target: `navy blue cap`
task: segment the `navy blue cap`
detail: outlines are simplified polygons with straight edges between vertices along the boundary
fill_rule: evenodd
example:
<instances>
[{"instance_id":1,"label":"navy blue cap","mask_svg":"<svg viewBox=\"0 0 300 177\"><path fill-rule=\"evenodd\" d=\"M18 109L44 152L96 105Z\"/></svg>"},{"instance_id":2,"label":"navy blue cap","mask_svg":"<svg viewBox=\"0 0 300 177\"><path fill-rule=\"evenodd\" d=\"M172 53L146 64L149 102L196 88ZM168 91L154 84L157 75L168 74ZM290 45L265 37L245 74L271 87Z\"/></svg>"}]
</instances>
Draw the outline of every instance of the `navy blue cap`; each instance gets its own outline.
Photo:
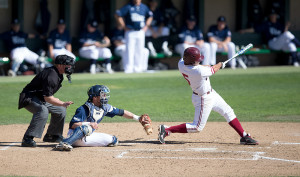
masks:
<instances>
[{"instance_id":1,"label":"navy blue cap","mask_svg":"<svg viewBox=\"0 0 300 177\"><path fill-rule=\"evenodd\" d=\"M189 21L196 21L196 17L193 15L190 16L186 19Z\"/></svg>"},{"instance_id":2,"label":"navy blue cap","mask_svg":"<svg viewBox=\"0 0 300 177\"><path fill-rule=\"evenodd\" d=\"M57 24L65 24L65 20L63 19L59 19L57 22Z\"/></svg>"},{"instance_id":3,"label":"navy blue cap","mask_svg":"<svg viewBox=\"0 0 300 177\"><path fill-rule=\"evenodd\" d=\"M11 24L20 24L20 21L17 19L13 19Z\"/></svg>"},{"instance_id":4,"label":"navy blue cap","mask_svg":"<svg viewBox=\"0 0 300 177\"><path fill-rule=\"evenodd\" d=\"M218 17L217 21L220 22L226 22L226 18L223 16L219 16L221 17Z\"/></svg>"},{"instance_id":5,"label":"navy blue cap","mask_svg":"<svg viewBox=\"0 0 300 177\"><path fill-rule=\"evenodd\" d=\"M90 24L92 27L97 28L98 26L98 22L96 20L92 19L93 20L90 20L88 24Z\"/></svg>"}]
</instances>

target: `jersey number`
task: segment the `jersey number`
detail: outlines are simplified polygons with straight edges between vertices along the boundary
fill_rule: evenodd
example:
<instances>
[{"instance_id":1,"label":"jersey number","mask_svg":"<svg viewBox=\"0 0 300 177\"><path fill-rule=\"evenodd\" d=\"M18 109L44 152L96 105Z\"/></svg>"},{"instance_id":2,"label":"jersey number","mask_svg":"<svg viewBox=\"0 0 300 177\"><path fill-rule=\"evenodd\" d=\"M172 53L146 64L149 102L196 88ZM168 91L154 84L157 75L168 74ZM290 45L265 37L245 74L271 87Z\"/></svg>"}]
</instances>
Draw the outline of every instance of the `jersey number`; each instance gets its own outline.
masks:
<instances>
[{"instance_id":1,"label":"jersey number","mask_svg":"<svg viewBox=\"0 0 300 177\"><path fill-rule=\"evenodd\" d=\"M183 72L182 74L183 76L187 81L190 86L190 82L188 78L188 75L184 74Z\"/></svg>"}]
</instances>

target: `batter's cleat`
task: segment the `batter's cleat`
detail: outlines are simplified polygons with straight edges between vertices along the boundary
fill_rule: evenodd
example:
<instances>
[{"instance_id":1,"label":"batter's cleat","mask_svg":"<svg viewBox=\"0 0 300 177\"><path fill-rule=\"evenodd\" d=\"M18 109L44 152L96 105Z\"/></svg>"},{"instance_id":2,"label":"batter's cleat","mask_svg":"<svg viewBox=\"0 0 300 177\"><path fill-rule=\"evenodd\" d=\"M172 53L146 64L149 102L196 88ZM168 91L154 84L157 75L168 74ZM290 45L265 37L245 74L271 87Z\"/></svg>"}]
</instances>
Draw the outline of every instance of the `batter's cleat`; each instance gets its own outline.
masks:
<instances>
[{"instance_id":1,"label":"batter's cleat","mask_svg":"<svg viewBox=\"0 0 300 177\"><path fill-rule=\"evenodd\" d=\"M166 136L165 126L163 125L159 125L158 132L159 130L158 139L159 140L161 144L165 144L165 140L164 139Z\"/></svg>"},{"instance_id":2,"label":"batter's cleat","mask_svg":"<svg viewBox=\"0 0 300 177\"><path fill-rule=\"evenodd\" d=\"M57 145L56 146L53 150L58 151L72 151L73 149L73 148L70 144L62 142Z\"/></svg>"},{"instance_id":3,"label":"batter's cleat","mask_svg":"<svg viewBox=\"0 0 300 177\"><path fill-rule=\"evenodd\" d=\"M63 140L63 136L59 135L54 135L46 134L43 139L44 142L58 142L58 143L62 141Z\"/></svg>"},{"instance_id":4,"label":"batter's cleat","mask_svg":"<svg viewBox=\"0 0 300 177\"><path fill-rule=\"evenodd\" d=\"M24 147L36 147L37 146L35 140L34 142L33 137L25 135L22 140L22 142L21 146Z\"/></svg>"},{"instance_id":5,"label":"batter's cleat","mask_svg":"<svg viewBox=\"0 0 300 177\"><path fill-rule=\"evenodd\" d=\"M240 140L240 144L247 145L256 145L260 144L249 135L251 134L247 134L247 135L241 138Z\"/></svg>"},{"instance_id":6,"label":"batter's cleat","mask_svg":"<svg viewBox=\"0 0 300 177\"><path fill-rule=\"evenodd\" d=\"M117 146L119 142L116 136L113 136L113 138L112 143L111 143L106 146L110 147L114 147Z\"/></svg>"}]
</instances>

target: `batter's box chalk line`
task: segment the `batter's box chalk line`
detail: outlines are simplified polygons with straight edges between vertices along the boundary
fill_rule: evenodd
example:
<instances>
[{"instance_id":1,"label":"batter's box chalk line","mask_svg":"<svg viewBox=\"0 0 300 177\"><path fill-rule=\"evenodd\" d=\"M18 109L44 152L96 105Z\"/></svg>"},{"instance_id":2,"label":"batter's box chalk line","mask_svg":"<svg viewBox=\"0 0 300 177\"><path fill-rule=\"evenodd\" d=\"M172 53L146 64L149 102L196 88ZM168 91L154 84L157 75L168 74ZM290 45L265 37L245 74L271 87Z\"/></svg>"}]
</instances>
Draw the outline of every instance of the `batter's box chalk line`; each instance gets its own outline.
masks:
<instances>
[{"instance_id":1,"label":"batter's box chalk line","mask_svg":"<svg viewBox=\"0 0 300 177\"><path fill-rule=\"evenodd\" d=\"M259 152L239 151L235 151L217 150L217 148L188 148L186 149L138 149L118 150L122 152L118 154L115 158L132 159L169 159L190 160L257 160L261 159L272 160L287 162L300 163L300 161L296 160L292 160L276 158L264 156L265 152ZM131 156L129 155L136 152L146 152L144 153L151 152L201 152L201 155L203 155L203 152L212 153L225 153L240 154L249 155L253 158L217 158L211 157L213 158L205 157L198 157L192 156L194 157L183 156L185 157L167 156L162 157L156 156Z\"/></svg>"}]
</instances>

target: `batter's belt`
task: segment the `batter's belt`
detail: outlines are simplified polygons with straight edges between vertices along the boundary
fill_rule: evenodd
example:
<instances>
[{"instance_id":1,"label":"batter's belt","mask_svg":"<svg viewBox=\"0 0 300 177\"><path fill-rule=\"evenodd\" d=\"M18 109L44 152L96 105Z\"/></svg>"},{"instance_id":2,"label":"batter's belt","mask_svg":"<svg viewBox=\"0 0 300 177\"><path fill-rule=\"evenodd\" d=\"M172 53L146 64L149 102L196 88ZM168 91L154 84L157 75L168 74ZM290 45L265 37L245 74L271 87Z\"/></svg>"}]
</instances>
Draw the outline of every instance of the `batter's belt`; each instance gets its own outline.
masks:
<instances>
[{"instance_id":1,"label":"batter's belt","mask_svg":"<svg viewBox=\"0 0 300 177\"><path fill-rule=\"evenodd\" d=\"M200 96L204 95L205 94L210 94L212 92L212 88L211 90L201 95L193 91L193 94Z\"/></svg>"}]
</instances>

